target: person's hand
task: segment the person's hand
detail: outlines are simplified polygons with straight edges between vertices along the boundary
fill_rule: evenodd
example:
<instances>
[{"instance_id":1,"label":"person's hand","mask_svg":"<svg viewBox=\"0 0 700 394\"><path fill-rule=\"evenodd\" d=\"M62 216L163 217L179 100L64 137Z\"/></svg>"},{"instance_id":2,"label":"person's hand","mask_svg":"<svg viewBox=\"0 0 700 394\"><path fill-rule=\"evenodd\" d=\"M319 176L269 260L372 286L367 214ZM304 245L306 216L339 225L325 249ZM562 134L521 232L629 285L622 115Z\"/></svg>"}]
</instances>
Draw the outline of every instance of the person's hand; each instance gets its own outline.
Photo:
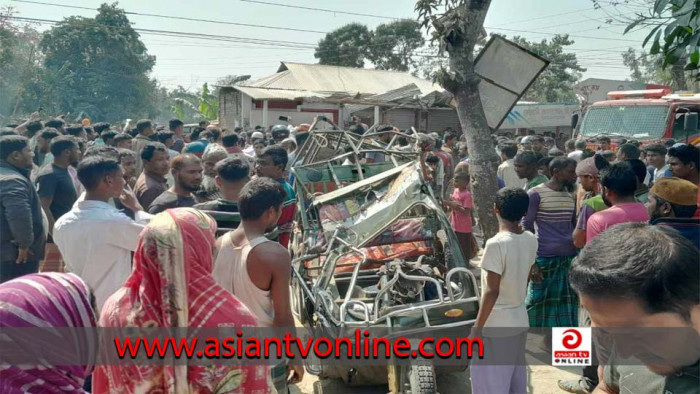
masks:
<instances>
[{"instance_id":1,"label":"person's hand","mask_svg":"<svg viewBox=\"0 0 700 394\"><path fill-rule=\"evenodd\" d=\"M293 372L292 376L288 379L288 384L297 384L301 382L305 373L303 365L299 364L292 364L287 366L287 372L289 375L289 372Z\"/></svg>"},{"instance_id":2,"label":"person's hand","mask_svg":"<svg viewBox=\"0 0 700 394\"><path fill-rule=\"evenodd\" d=\"M128 185L125 185L121 195L119 197L120 202L127 208L135 212L142 211L143 207L139 203L135 195Z\"/></svg>"},{"instance_id":3,"label":"person's hand","mask_svg":"<svg viewBox=\"0 0 700 394\"><path fill-rule=\"evenodd\" d=\"M27 246L23 248L19 248L18 252L18 256L15 262L17 264L22 264L27 262L30 252Z\"/></svg>"},{"instance_id":4,"label":"person's hand","mask_svg":"<svg viewBox=\"0 0 700 394\"><path fill-rule=\"evenodd\" d=\"M530 269L529 278L532 282L537 283L541 283L543 280L543 275L541 271L535 263Z\"/></svg>"}]
</instances>

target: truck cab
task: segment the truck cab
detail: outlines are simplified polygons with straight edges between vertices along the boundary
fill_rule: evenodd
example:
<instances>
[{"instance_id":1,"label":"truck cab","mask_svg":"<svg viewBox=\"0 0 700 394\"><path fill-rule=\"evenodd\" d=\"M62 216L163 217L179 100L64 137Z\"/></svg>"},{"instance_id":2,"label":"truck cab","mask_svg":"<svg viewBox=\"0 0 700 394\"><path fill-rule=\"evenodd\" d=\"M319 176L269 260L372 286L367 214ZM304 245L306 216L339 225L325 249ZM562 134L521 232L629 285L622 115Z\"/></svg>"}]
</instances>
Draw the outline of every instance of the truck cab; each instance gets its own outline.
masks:
<instances>
[{"instance_id":1,"label":"truck cab","mask_svg":"<svg viewBox=\"0 0 700 394\"><path fill-rule=\"evenodd\" d=\"M585 108L583 118L578 127L575 134L577 138L587 140L589 148L594 148L598 138L606 136L611 138L613 149L617 148L618 142L623 139L640 141L643 145L671 138L679 142L686 142L694 145L700 143L700 134L698 134L698 115L700 111L700 94L686 93L670 94L669 89L653 89L636 91L614 91L608 93L607 100L594 103Z\"/></svg>"}]
</instances>

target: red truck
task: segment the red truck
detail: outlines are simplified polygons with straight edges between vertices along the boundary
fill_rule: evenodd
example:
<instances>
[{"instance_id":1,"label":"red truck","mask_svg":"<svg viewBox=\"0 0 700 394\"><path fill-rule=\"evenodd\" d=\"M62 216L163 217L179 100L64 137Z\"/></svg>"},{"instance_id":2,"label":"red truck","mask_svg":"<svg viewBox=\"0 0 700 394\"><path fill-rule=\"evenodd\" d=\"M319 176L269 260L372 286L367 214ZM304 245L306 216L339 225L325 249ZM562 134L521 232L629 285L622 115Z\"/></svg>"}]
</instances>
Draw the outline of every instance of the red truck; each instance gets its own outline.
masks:
<instances>
[{"instance_id":1,"label":"red truck","mask_svg":"<svg viewBox=\"0 0 700 394\"><path fill-rule=\"evenodd\" d=\"M614 91L607 94L608 100L593 103L583 109L583 119L578 123L578 114L573 116L572 122L577 138L587 140L589 148L595 149L599 137L606 136L611 138L613 150L621 139L640 141L643 145L671 138L679 142L685 142L695 145L700 144L700 135L698 129L698 113L700 113L700 94L688 93L671 94L669 89L652 89L635 91Z\"/></svg>"}]
</instances>

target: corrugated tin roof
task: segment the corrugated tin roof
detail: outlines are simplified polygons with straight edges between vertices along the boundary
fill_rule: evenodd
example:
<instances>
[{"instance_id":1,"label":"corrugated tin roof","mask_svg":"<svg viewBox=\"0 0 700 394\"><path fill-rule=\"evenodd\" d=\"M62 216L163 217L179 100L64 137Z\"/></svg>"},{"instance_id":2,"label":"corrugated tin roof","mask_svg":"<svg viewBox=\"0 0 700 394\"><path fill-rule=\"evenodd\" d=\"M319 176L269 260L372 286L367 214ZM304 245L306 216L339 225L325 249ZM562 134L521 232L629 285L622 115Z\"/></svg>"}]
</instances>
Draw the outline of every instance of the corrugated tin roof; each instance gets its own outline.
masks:
<instances>
[{"instance_id":1,"label":"corrugated tin roof","mask_svg":"<svg viewBox=\"0 0 700 394\"><path fill-rule=\"evenodd\" d=\"M325 98L330 96L330 94L325 94L311 91L299 90L288 90L250 87L244 86L235 86L234 88L242 92L256 100L295 100L314 97L317 98Z\"/></svg>"},{"instance_id":2,"label":"corrugated tin roof","mask_svg":"<svg viewBox=\"0 0 700 394\"><path fill-rule=\"evenodd\" d=\"M254 81L244 83L239 86L274 89L291 90L301 90L319 92L342 92L351 95L374 95L401 88L414 83L423 95L437 90L442 91L440 87L427 80L416 77L408 73L392 71L356 68L287 62L283 62L276 74Z\"/></svg>"}]
</instances>

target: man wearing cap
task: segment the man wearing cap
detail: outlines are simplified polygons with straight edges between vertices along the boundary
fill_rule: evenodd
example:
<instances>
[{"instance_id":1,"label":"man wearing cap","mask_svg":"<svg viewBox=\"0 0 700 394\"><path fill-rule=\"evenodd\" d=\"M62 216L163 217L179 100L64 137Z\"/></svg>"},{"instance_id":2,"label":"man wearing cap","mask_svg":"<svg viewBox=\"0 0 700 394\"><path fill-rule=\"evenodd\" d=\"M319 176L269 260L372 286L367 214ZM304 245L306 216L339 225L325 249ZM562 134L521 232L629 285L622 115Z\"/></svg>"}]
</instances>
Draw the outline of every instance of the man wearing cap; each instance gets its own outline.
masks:
<instances>
[{"instance_id":1,"label":"man wearing cap","mask_svg":"<svg viewBox=\"0 0 700 394\"><path fill-rule=\"evenodd\" d=\"M663 225L671 227L677 230L692 242L700 249L700 219L692 217L698 208L697 201L698 187L689 181L674 177L666 177L658 180L649 191L648 200L646 204L651 224L656 225Z\"/></svg>"},{"instance_id":2,"label":"man wearing cap","mask_svg":"<svg viewBox=\"0 0 700 394\"><path fill-rule=\"evenodd\" d=\"M684 144L675 144L668 152L668 160L669 168L674 176L688 181L696 185L700 185L700 149L692 145ZM695 213L694 217L700 217L700 207ZM700 204L700 195L696 203Z\"/></svg>"},{"instance_id":3,"label":"man wearing cap","mask_svg":"<svg viewBox=\"0 0 700 394\"><path fill-rule=\"evenodd\" d=\"M532 151L532 136L526 136L521 140L520 144L522 148L523 151Z\"/></svg>"},{"instance_id":4,"label":"man wearing cap","mask_svg":"<svg viewBox=\"0 0 700 394\"><path fill-rule=\"evenodd\" d=\"M576 166L576 174L580 187L585 193L582 198L577 218L577 224L573 233L573 241L575 246L580 249L584 247L586 243L586 231L588 219L595 213L603 210L608 207L604 201L601 192L599 172L604 169L606 169L610 166L608 162L600 156L598 155L583 160Z\"/></svg>"}]
</instances>

